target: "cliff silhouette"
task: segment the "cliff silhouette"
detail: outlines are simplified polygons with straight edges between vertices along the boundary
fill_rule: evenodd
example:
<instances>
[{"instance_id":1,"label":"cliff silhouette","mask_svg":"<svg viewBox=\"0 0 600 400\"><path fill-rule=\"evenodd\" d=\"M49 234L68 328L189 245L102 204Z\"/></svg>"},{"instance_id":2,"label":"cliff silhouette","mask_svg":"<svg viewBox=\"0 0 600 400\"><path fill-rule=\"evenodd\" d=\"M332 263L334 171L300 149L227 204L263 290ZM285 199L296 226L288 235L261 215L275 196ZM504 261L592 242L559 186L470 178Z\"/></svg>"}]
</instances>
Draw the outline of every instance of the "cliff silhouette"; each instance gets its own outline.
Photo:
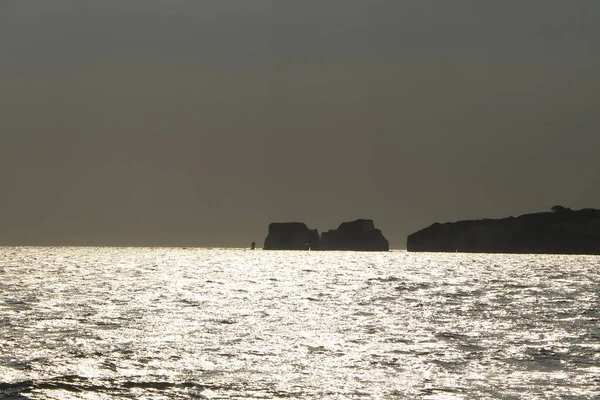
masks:
<instances>
[{"instance_id":1,"label":"cliff silhouette","mask_svg":"<svg viewBox=\"0 0 600 400\"><path fill-rule=\"evenodd\" d=\"M543 212L499 219L468 220L449 223L436 223L407 237L407 250L417 252L456 252L505 253L560 254L600 254L600 210L592 209L572 210L562 206L553 206L551 212Z\"/></svg>"},{"instance_id":2,"label":"cliff silhouette","mask_svg":"<svg viewBox=\"0 0 600 400\"><path fill-rule=\"evenodd\" d=\"M336 229L332 229L319 235L317 230L308 228L306 224L299 222L293 222L271 223L264 244L263 250L335 250L366 251L389 251L389 243L380 230L376 229L373 220L359 219L354 221L344 222Z\"/></svg>"},{"instance_id":3,"label":"cliff silhouette","mask_svg":"<svg viewBox=\"0 0 600 400\"><path fill-rule=\"evenodd\" d=\"M263 250L306 250L318 248L319 240L319 235L317 229L309 229L305 223L297 222L285 222L281 223L270 223L268 230L268 234L265 240Z\"/></svg>"}]
</instances>

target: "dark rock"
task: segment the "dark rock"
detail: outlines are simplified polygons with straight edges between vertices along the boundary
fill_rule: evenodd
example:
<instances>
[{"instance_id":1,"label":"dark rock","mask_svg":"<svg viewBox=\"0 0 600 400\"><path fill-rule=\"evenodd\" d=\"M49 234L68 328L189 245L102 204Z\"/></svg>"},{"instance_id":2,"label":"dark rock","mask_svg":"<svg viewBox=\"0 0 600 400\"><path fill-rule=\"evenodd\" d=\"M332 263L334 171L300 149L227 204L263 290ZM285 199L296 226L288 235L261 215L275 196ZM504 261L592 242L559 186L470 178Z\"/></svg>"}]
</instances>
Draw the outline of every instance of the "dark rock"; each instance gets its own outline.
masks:
<instances>
[{"instance_id":1,"label":"dark rock","mask_svg":"<svg viewBox=\"0 0 600 400\"><path fill-rule=\"evenodd\" d=\"M265 240L263 250L344 250L367 251L389 251L389 243L380 230L376 229L372 220L359 219L355 221L342 223L337 229L324 232L320 238L317 229L311 230L303 223L298 222L270 223L268 234Z\"/></svg>"},{"instance_id":2,"label":"dark rock","mask_svg":"<svg viewBox=\"0 0 600 400\"><path fill-rule=\"evenodd\" d=\"M319 235L316 229L312 230L308 228L306 224L298 222L286 222L282 223L272 223L269 225L268 234L265 240L263 250L300 250L317 249L319 242Z\"/></svg>"},{"instance_id":3,"label":"dark rock","mask_svg":"<svg viewBox=\"0 0 600 400\"><path fill-rule=\"evenodd\" d=\"M440 224L436 223L407 237L407 251L444 252L523 253L544 254L600 254L600 210L588 209L576 211L560 206L554 206L552 211L498 219L471 220Z\"/></svg>"},{"instance_id":4,"label":"dark rock","mask_svg":"<svg viewBox=\"0 0 600 400\"><path fill-rule=\"evenodd\" d=\"M320 243L320 250L343 250L366 251L389 251L389 243L380 230L376 229L372 220L359 219L351 222L345 222L340 225L337 230L331 230L322 233Z\"/></svg>"}]
</instances>

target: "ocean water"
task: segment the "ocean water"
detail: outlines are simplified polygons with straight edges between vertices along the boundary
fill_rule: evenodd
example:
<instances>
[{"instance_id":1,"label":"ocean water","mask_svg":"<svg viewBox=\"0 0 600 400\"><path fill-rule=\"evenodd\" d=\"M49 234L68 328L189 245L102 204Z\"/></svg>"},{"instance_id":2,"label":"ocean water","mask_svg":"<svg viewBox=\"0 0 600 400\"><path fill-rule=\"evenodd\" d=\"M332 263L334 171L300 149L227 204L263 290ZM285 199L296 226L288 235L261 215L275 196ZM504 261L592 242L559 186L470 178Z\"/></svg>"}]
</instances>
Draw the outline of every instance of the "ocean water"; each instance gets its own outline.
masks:
<instances>
[{"instance_id":1,"label":"ocean water","mask_svg":"<svg viewBox=\"0 0 600 400\"><path fill-rule=\"evenodd\" d=\"M9 399L248 399L286 398L291 399L585 399L600 398L600 256L574 256L435 253L276 252L222 249L132 248L16 248L0 247L0 398Z\"/></svg>"}]
</instances>

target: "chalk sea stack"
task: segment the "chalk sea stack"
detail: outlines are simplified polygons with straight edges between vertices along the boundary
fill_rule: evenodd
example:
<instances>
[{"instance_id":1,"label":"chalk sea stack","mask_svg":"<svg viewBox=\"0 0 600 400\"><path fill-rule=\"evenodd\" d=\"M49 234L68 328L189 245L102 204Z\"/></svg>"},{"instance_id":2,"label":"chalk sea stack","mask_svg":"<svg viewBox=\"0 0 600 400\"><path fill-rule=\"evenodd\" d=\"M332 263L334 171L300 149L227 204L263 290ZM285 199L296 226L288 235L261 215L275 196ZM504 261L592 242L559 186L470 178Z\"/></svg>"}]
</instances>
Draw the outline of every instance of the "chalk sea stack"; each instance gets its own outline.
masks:
<instances>
[{"instance_id":1,"label":"chalk sea stack","mask_svg":"<svg viewBox=\"0 0 600 400\"><path fill-rule=\"evenodd\" d=\"M389 251L389 243L380 230L375 229L373 220L359 219L354 221L341 223L338 229L333 229L323 233L319 238L318 230L308 228L305 223L295 222L271 223L265 241L263 250L337 250L360 251Z\"/></svg>"},{"instance_id":2,"label":"chalk sea stack","mask_svg":"<svg viewBox=\"0 0 600 400\"><path fill-rule=\"evenodd\" d=\"M309 229L306 224L299 222L286 222L282 223L270 223L268 230L268 234L265 240L263 250L306 250L318 247L319 237L318 231Z\"/></svg>"},{"instance_id":3,"label":"chalk sea stack","mask_svg":"<svg viewBox=\"0 0 600 400\"><path fill-rule=\"evenodd\" d=\"M554 206L551 211L498 219L469 220L450 223L436 223L407 237L407 251L436 252L524 253L535 254L600 254L600 210L586 209L576 211L560 206Z\"/></svg>"},{"instance_id":4,"label":"chalk sea stack","mask_svg":"<svg viewBox=\"0 0 600 400\"><path fill-rule=\"evenodd\" d=\"M380 230L376 229L372 220L359 219L351 222L344 222L335 230L331 230L322 233L320 243L320 250L342 250L365 251L389 251L389 243Z\"/></svg>"}]
</instances>

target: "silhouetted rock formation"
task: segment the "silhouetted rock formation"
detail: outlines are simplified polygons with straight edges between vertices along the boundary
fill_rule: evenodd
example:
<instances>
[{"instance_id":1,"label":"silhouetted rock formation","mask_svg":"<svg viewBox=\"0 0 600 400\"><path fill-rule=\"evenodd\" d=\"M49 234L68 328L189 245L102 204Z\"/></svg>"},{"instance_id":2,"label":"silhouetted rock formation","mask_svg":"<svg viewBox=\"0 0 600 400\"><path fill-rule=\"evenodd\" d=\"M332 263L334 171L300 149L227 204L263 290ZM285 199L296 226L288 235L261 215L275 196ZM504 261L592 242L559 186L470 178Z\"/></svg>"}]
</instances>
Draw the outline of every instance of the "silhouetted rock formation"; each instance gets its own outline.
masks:
<instances>
[{"instance_id":1,"label":"silhouetted rock formation","mask_svg":"<svg viewBox=\"0 0 600 400\"><path fill-rule=\"evenodd\" d=\"M389 243L380 230L376 229L372 220L359 219L351 222L345 222L340 225L337 230L331 230L322 233L320 243L320 250L343 250L366 251L389 251Z\"/></svg>"},{"instance_id":2,"label":"silhouetted rock formation","mask_svg":"<svg viewBox=\"0 0 600 400\"><path fill-rule=\"evenodd\" d=\"M300 250L317 249L319 241L319 235L316 229L312 230L308 228L306 224L298 222L286 222L282 223L270 223L268 231L268 235L265 240L263 250Z\"/></svg>"},{"instance_id":3,"label":"silhouetted rock formation","mask_svg":"<svg viewBox=\"0 0 600 400\"><path fill-rule=\"evenodd\" d=\"M576 211L560 206L553 206L552 211L524 215L514 218L474 220L440 224L436 223L429 227L409 235L407 241L407 251L444 252L528 253L549 254L600 254L600 210L588 209Z\"/></svg>"},{"instance_id":4,"label":"silhouetted rock formation","mask_svg":"<svg viewBox=\"0 0 600 400\"><path fill-rule=\"evenodd\" d=\"M345 250L368 251L389 251L389 243L385 238L380 230L376 229L372 220L359 219L355 221L342 223L337 230L331 230L324 232L320 238L316 229L312 230L308 228L306 224L297 222L275 223L270 223L268 234L265 240L263 250Z\"/></svg>"}]
</instances>

